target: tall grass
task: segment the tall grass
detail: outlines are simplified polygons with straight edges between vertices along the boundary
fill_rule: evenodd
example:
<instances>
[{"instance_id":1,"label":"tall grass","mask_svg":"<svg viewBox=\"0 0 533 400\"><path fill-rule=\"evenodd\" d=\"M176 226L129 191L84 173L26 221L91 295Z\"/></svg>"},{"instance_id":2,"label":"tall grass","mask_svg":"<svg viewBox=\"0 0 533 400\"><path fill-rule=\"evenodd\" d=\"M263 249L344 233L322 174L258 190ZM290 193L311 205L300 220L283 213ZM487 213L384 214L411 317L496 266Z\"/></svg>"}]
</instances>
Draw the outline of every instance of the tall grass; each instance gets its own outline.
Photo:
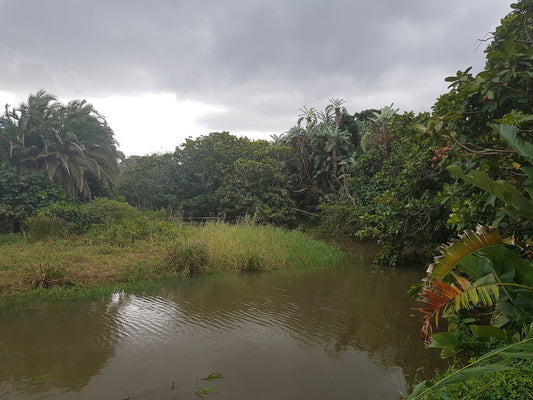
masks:
<instances>
[{"instance_id":1,"label":"tall grass","mask_svg":"<svg viewBox=\"0 0 533 400\"><path fill-rule=\"evenodd\" d=\"M184 225L161 221L157 221L142 227L144 233L148 229L150 233L139 235L135 241L123 241L107 240L109 230L120 230L120 224L108 226L102 233L103 239L96 236L93 230L84 235L72 235L68 237L52 237L41 240L7 237L0 247L0 296L16 294L38 289L64 293L64 290L74 292L89 288L97 288L127 283L188 276L192 274L231 271L250 271L273 270L281 268L323 268L341 263L344 259L343 253L336 247L313 239L301 232L244 223L235 225L220 223L210 223L202 226Z\"/></svg>"},{"instance_id":2,"label":"tall grass","mask_svg":"<svg viewBox=\"0 0 533 400\"><path fill-rule=\"evenodd\" d=\"M341 263L344 259L344 255L337 247L329 245L324 242L311 239L308 235L298 231L289 231L273 227L255 225L251 223L244 223L233 225L215 222L193 229L190 234L196 239L204 242L209 256L209 262L213 268L223 270L240 270L239 265L243 265L243 259L251 263L262 264L264 269L275 269L285 267L297 268L308 267L326 267Z\"/></svg>"}]
</instances>

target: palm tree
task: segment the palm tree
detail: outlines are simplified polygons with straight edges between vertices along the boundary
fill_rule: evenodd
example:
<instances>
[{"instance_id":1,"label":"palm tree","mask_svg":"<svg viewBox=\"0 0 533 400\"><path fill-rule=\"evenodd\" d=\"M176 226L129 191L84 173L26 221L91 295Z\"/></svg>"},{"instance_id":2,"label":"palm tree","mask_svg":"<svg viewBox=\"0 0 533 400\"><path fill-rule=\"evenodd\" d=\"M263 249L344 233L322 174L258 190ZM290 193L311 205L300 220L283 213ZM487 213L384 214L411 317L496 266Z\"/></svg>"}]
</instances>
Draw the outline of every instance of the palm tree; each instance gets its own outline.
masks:
<instances>
[{"instance_id":1,"label":"palm tree","mask_svg":"<svg viewBox=\"0 0 533 400\"><path fill-rule=\"evenodd\" d=\"M330 98L330 103L326 108L326 112L328 115L332 111L334 112L335 120L335 125L337 129L340 129L341 127L343 117L347 114L347 109L342 105L345 104L345 100L332 98L331 100Z\"/></svg>"},{"instance_id":2,"label":"palm tree","mask_svg":"<svg viewBox=\"0 0 533 400\"><path fill-rule=\"evenodd\" d=\"M374 116L370 118L374 125L375 133L377 136L377 140L379 147L383 149L385 154L385 159L388 159L388 154L390 138L390 124L394 115L398 112L399 109L392 109L393 103L389 106L382 107L379 112L373 112Z\"/></svg>"},{"instance_id":3,"label":"palm tree","mask_svg":"<svg viewBox=\"0 0 533 400\"><path fill-rule=\"evenodd\" d=\"M18 109L6 107L6 113L0 119L0 149L9 149L7 156L9 162L20 173L29 173L34 172L47 174L50 179L62 185L67 193L74 197L92 198L87 179L93 177L103 184L107 184L119 174L118 160L124 156L118 151L113 132L104 118L87 101L72 101L66 107L58 102L55 97L40 90L36 95L30 95L27 104L22 104Z\"/></svg>"}]
</instances>

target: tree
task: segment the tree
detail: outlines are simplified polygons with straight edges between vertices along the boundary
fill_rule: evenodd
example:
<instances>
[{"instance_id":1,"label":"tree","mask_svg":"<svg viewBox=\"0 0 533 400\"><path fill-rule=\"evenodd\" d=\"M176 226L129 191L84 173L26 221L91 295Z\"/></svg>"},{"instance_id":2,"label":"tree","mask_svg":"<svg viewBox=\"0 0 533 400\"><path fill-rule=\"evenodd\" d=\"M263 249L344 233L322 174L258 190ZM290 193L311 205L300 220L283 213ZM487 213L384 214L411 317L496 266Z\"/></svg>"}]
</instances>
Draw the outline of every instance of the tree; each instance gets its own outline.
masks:
<instances>
[{"instance_id":1,"label":"tree","mask_svg":"<svg viewBox=\"0 0 533 400\"><path fill-rule=\"evenodd\" d=\"M475 170L484 173L489 180L507 182L521 188L528 179L522 168L531 165L509 146L501 131L501 125L512 125L516 127L517 137L523 140L530 136L533 128L532 106L533 102L533 59L533 34L531 30L533 23L533 0L524 0L512 5L513 11L504 18L496 29L491 43L486 50L487 60L485 70L473 77L469 68L445 79L450 83L450 91L440 97L434 107L434 116L429 128L438 146L451 148L451 158L446 162L439 161L437 168L446 167L451 161L454 166L451 171L457 176ZM449 221L459 230L479 224L498 226L506 232L524 231L524 222L505 213L503 209L505 202L485 191L457 180L456 184L445 187L442 196L451 209Z\"/></svg>"},{"instance_id":2,"label":"tree","mask_svg":"<svg viewBox=\"0 0 533 400\"><path fill-rule=\"evenodd\" d=\"M308 196L313 199L315 209L318 204L318 198L324 198L329 195L336 194L346 189L345 183L348 175L348 168L352 162L352 154L354 150L351 133L341 128L343 118L348 114L343 106L345 100L332 99L325 113L317 112L314 107L300 109L301 113L296 125L284 134L273 138L276 144L293 148L293 162L294 168L298 173L298 181L294 183L293 191L298 192L307 192ZM305 121L305 126L301 125Z\"/></svg>"},{"instance_id":3,"label":"tree","mask_svg":"<svg viewBox=\"0 0 533 400\"><path fill-rule=\"evenodd\" d=\"M256 222L273 224L279 226L293 227L296 222L296 208L288 190L288 179L283 170L283 165L276 157L271 156L260 159L238 159L233 165L232 171L226 175L223 184L217 191L221 206L221 211L227 218L236 218L244 216L253 217Z\"/></svg>"},{"instance_id":4,"label":"tree","mask_svg":"<svg viewBox=\"0 0 533 400\"><path fill-rule=\"evenodd\" d=\"M66 192L75 198L91 198L91 193L88 182L91 178L108 185L119 174L118 161L124 156L118 151L113 132L102 115L85 101L72 101L65 106L57 101L55 97L43 91L39 91L34 95L30 95L27 103L23 103L17 108L6 107L6 112L0 119L0 148L2 159L7 160L20 174L35 173L45 173L52 180L63 186Z\"/></svg>"},{"instance_id":5,"label":"tree","mask_svg":"<svg viewBox=\"0 0 533 400\"><path fill-rule=\"evenodd\" d=\"M64 201L66 196L61 187L53 183L45 176L41 174L29 174L25 176L21 176L11 169L0 166L0 231L15 232L19 231L24 220L33 215L43 208L57 202Z\"/></svg>"},{"instance_id":6,"label":"tree","mask_svg":"<svg viewBox=\"0 0 533 400\"><path fill-rule=\"evenodd\" d=\"M336 129L341 129L343 118L347 113L347 109L342 105L345 104L345 100L341 99L337 99L333 98L335 99L330 99L330 104L326 108L326 112L327 116L332 110L334 114L334 121Z\"/></svg>"},{"instance_id":7,"label":"tree","mask_svg":"<svg viewBox=\"0 0 533 400\"><path fill-rule=\"evenodd\" d=\"M178 164L172 152L165 154L155 154L147 156L134 156L124 160L121 164L122 172L116 186L117 193L123 196L128 203L139 208L156 210L161 208L175 210L181 205L185 195L181 189L178 173Z\"/></svg>"}]
</instances>

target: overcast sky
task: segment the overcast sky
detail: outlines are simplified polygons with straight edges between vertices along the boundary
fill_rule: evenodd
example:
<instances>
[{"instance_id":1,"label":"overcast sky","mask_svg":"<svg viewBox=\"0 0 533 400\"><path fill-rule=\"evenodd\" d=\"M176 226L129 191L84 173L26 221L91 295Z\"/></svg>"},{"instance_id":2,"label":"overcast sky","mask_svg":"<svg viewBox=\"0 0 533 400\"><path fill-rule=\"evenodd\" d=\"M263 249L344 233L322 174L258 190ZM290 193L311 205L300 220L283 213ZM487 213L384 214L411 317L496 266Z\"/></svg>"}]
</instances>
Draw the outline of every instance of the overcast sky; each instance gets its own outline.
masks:
<instances>
[{"instance_id":1,"label":"overcast sky","mask_svg":"<svg viewBox=\"0 0 533 400\"><path fill-rule=\"evenodd\" d=\"M403 110L428 111L439 95L447 92L444 78L470 66L479 72L484 66L486 45L477 40L487 38L510 9L510 0L219 0L45 0L0 0L0 104L18 105L39 88L52 93L65 102L75 99L87 99L104 115L115 132L120 147L127 155L171 151L187 137L223 130L253 138L267 138L285 131L295 124L300 108L305 106L323 109L331 98L345 98L350 113L393 104Z\"/></svg>"}]
</instances>

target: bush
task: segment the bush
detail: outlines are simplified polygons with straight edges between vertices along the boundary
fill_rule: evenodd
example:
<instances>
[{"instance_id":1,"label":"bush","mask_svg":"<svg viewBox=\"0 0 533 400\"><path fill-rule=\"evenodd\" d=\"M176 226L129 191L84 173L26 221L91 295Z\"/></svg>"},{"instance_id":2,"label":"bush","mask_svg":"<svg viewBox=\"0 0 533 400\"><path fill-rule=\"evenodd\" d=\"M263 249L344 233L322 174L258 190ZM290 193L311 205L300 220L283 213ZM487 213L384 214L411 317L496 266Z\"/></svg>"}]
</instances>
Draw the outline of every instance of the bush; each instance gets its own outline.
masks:
<instances>
[{"instance_id":1,"label":"bush","mask_svg":"<svg viewBox=\"0 0 533 400\"><path fill-rule=\"evenodd\" d=\"M141 211L123 201L109 199L107 198L96 198L91 202L83 206L82 210L93 218L94 223L106 226L141 220L144 222L145 218Z\"/></svg>"},{"instance_id":2,"label":"bush","mask_svg":"<svg viewBox=\"0 0 533 400\"><path fill-rule=\"evenodd\" d=\"M65 200L66 198L63 188L51 182L49 178L43 175L37 174L30 174L23 176L18 175L14 170L0 167L0 232L19 232L25 219L34 215L41 209L55 202Z\"/></svg>"},{"instance_id":3,"label":"bush","mask_svg":"<svg viewBox=\"0 0 533 400\"><path fill-rule=\"evenodd\" d=\"M143 239L155 230L162 228L148 218L139 210L122 201L103 198L99 198L94 200L90 203L82 207L82 211L89 215L94 223L87 234L90 238L110 243L114 245L125 246L130 243L134 243L136 239Z\"/></svg>"},{"instance_id":4,"label":"bush","mask_svg":"<svg viewBox=\"0 0 533 400\"><path fill-rule=\"evenodd\" d=\"M23 230L30 239L37 240L52 237L62 237L68 235L68 229L67 222L61 218L55 216L40 214L34 216L26 219L23 224Z\"/></svg>"},{"instance_id":5,"label":"bush","mask_svg":"<svg viewBox=\"0 0 533 400\"><path fill-rule=\"evenodd\" d=\"M186 243L178 242L172 244L168 249L165 258L170 268L178 272L182 272L186 275L190 275L200 273L204 271L204 269L208 262L208 253L205 244L198 242Z\"/></svg>"},{"instance_id":6,"label":"bush","mask_svg":"<svg viewBox=\"0 0 533 400\"><path fill-rule=\"evenodd\" d=\"M60 218L67 222L68 228L73 232L81 234L87 232L90 228L92 226L94 218L81 206L66 202L58 202L50 205L42 210L43 214Z\"/></svg>"},{"instance_id":7,"label":"bush","mask_svg":"<svg viewBox=\"0 0 533 400\"><path fill-rule=\"evenodd\" d=\"M443 390L450 400L476 399L477 400L520 400L532 398L531 392L533 389L533 376L532 371L533 365L531 361L521 361L514 364L514 369L506 371L501 371L476 377L464 382L449 386ZM443 398L433 393L429 393L421 398L425 400L437 400ZM436 378L437 380L446 376L454 372L455 368L451 366L448 371Z\"/></svg>"}]
</instances>

